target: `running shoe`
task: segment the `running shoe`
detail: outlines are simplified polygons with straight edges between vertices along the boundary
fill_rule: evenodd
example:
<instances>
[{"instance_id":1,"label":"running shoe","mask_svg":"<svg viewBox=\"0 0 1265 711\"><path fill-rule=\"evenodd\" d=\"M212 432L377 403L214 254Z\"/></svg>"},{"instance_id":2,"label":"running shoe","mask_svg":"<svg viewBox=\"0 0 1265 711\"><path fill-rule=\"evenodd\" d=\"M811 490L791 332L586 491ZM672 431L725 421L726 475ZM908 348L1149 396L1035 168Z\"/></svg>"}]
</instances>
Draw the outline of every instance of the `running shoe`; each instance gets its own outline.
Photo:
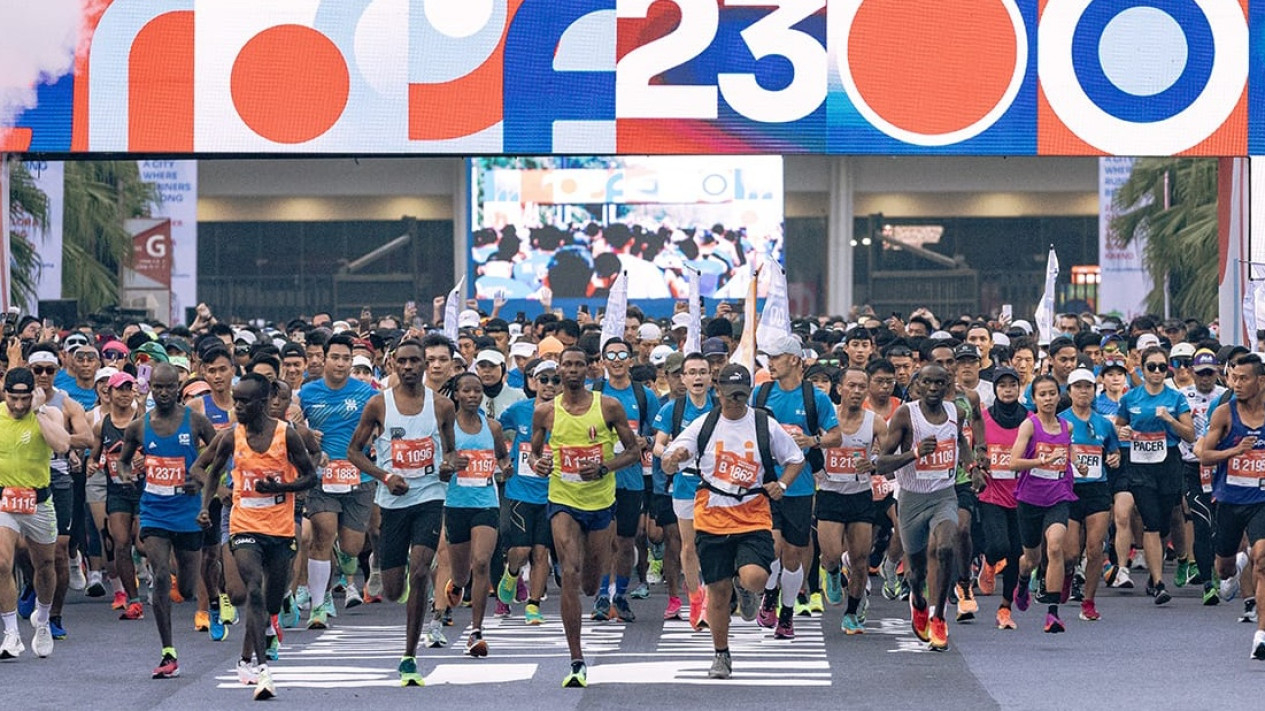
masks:
<instances>
[{"instance_id":1,"label":"running shoe","mask_svg":"<svg viewBox=\"0 0 1265 711\"><path fill-rule=\"evenodd\" d=\"M805 594L801 593L796 596L793 608L794 613L796 616L811 617L812 611L807 597Z\"/></svg>"},{"instance_id":2,"label":"running shoe","mask_svg":"<svg viewBox=\"0 0 1265 711\"><path fill-rule=\"evenodd\" d=\"M184 600L183 596L179 593L177 580L175 574L171 574L171 583L169 591L169 598L172 604L182 604ZM152 589L150 593L152 597ZM152 600L150 604L152 605Z\"/></svg>"},{"instance_id":3,"label":"running shoe","mask_svg":"<svg viewBox=\"0 0 1265 711\"><path fill-rule=\"evenodd\" d=\"M670 596L663 615L663 620L669 620L680 619L680 612L682 608L682 602L680 598L675 596Z\"/></svg>"},{"instance_id":4,"label":"running shoe","mask_svg":"<svg viewBox=\"0 0 1265 711\"><path fill-rule=\"evenodd\" d=\"M1135 548L1131 550L1128 568L1142 570L1147 569L1144 552L1141 550Z\"/></svg>"},{"instance_id":5,"label":"running shoe","mask_svg":"<svg viewBox=\"0 0 1265 711\"><path fill-rule=\"evenodd\" d=\"M74 557L69 560L69 582L68 586L70 590L79 591L84 591L87 586L87 579L84 572L82 556L78 553Z\"/></svg>"},{"instance_id":6,"label":"running shoe","mask_svg":"<svg viewBox=\"0 0 1265 711\"><path fill-rule=\"evenodd\" d=\"M689 613L688 618L691 628L695 631L700 631L700 622L703 616L705 609L703 589L698 590L689 594Z\"/></svg>"},{"instance_id":7,"label":"running shoe","mask_svg":"<svg viewBox=\"0 0 1265 711\"><path fill-rule=\"evenodd\" d=\"M1183 588L1188 584L1196 568L1192 562L1188 560L1178 560L1174 575L1174 586L1178 588Z\"/></svg>"},{"instance_id":8,"label":"running shoe","mask_svg":"<svg viewBox=\"0 0 1265 711\"><path fill-rule=\"evenodd\" d=\"M328 619L327 612L323 606L317 606L311 611L307 625L307 629L312 630L323 630L328 628Z\"/></svg>"},{"instance_id":9,"label":"running shoe","mask_svg":"<svg viewBox=\"0 0 1265 711\"><path fill-rule=\"evenodd\" d=\"M995 593L996 581L996 568L990 563L985 560L981 567L978 582L981 595L990 596Z\"/></svg>"},{"instance_id":10,"label":"running shoe","mask_svg":"<svg viewBox=\"0 0 1265 711\"><path fill-rule=\"evenodd\" d=\"M208 611L199 610L195 612L194 627L196 632L208 632L210 624Z\"/></svg>"},{"instance_id":11,"label":"running shoe","mask_svg":"<svg viewBox=\"0 0 1265 711\"><path fill-rule=\"evenodd\" d=\"M295 600L297 605L301 608L307 607L311 601L309 588L305 585L298 585L295 591Z\"/></svg>"},{"instance_id":12,"label":"running shoe","mask_svg":"<svg viewBox=\"0 0 1265 711\"><path fill-rule=\"evenodd\" d=\"M1258 614L1256 606L1256 601L1254 597L1244 598L1244 614L1239 618L1239 622L1250 623L1256 623L1258 620Z\"/></svg>"},{"instance_id":13,"label":"running shoe","mask_svg":"<svg viewBox=\"0 0 1265 711\"><path fill-rule=\"evenodd\" d=\"M1154 603L1157 605L1162 605L1166 604L1172 600L1172 596L1167 590L1163 582L1161 581L1156 585Z\"/></svg>"},{"instance_id":14,"label":"running shoe","mask_svg":"<svg viewBox=\"0 0 1265 711\"><path fill-rule=\"evenodd\" d=\"M259 676L257 668L249 662L244 660L238 660L236 669L239 682L244 686L257 685Z\"/></svg>"},{"instance_id":15,"label":"running shoe","mask_svg":"<svg viewBox=\"0 0 1265 711\"><path fill-rule=\"evenodd\" d=\"M450 578L444 586L444 592L447 605L449 609L461 606L463 591L455 585Z\"/></svg>"},{"instance_id":16,"label":"running shoe","mask_svg":"<svg viewBox=\"0 0 1265 711\"><path fill-rule=\"evenodd\" d=\"M1026 611L1029 606L1031 598L1031 594L1028 586L1024 584L1016 585L1014 596L1015 605L1020 612Z\"/></svg>"},{"instance_id":17,"label":"running shoe","mask_svg":"<svg viewBox=\"0 0 1265 711\"><path fill-rule=\"evenodd\" d=\"M620 621L627 623L632 623L636 621L636 616L631 608L627 598L622 596L616 596L613 601L613 606L616 613L615 617Z\"/></svg>"},{"instance_id":18,"label":"running shoe","mask_svg":"<svg viewBox=\"0 0 1265 711\"><path fill-rule=\"evenodd\" d=\"M909 582L902 576L899 581L899 591L898 596L901 601L908 601L911 596L911 588ZM925 582L924 584L924 595L925 593Z\"/></svg>"},{"instance_id":19,"label":"running shoe","mask_svg":"<svg viewBox=\"0 0 1265 711\"><path fill-rule=\"evenodd\" d=\"M106 593L106 589L103 583L100 571L90 571L88 583L85 593L87 597L94 598L104 597Z\"/></svg>"},{"instance_id":20,"label":"running shoe","mask_svg":"<svg viewBox=\"0 0 1265 711\"><path fill-rule=\"evenodd\" d=\"M177 659L173 656L168 654L164 654L159 664L152 672L152 679L164 679L175 678L179 676L179 669Z\"/></svg>"},{"instance_id":21,"label":"running shoe","mask_svg":"<svg viewBox=\"0 0 1265 711\"><path fill-rule=\"evenodd\" d=\"M733 587L737 597L739 613L743 620L749 622L756 619L759 612L759 600L756 595L741 585L737 577L733 578Z\"/></svg>"},{"instance_id":22,"label":"running shoe","mask_svg":"<svg viewBox=\"0 0 1265 711\"><path fill-rule=\"evenodd\" d=\"M1101 619L1101 615L1096 609L1095 603L1092 599L1082 600L1079 616L1080 619L1086 621L1097 621Z\"/></svg>"},{"instance_id":23,"label":"running shoe","mask_svg":"<svg viewBox=\"0 0 1265 711\"><path fill-rule=\"evenodd\" d=\"M45 623L36 625L31 644L31 648L38 658L46 658L52 654L54 647L54 639L49 624Z\"/></svg>"},{"instance_id":24,"label":"running shoe","mask_svg":"<svg viewBox=\"0 0 1265 711\"><path fill-rule=\"evenodd\" d=\"M324 598L323 608L328 617L335 618L338 616L333 597L332 591L327 591Z\"/></svg>"},{"instance_id":25,"label":"running shoe","mask_svg":"<svg viewBox=\"0 0 1265 711\"><path fill-rule=\"evenodd\" d=\"M280 641L279 637L275 635L270 634L266 636L266 643L265 656L270 661L275 661L279 659Z\"/></svg>"},{"instance_id":26,"label":"running shoe","mask_svg":"<svg viewBox=\"0 0 1265 711\"><path fill-rule=\"evenodd\" d=\"M774 631L774 639L789 640L794 639L795 635L794 628L794 616L786 613L779 616L777 624ZM784 610L788 610L792 608L784 608Z\"/></svg>"},{"instance_id":27,"label":"running shoe","mask_svg":"<svg viewBox=\"0 0 1265 711\"><path fill-rule=\"evenodd\" d=\"M364 604L364 599L358 591L355 585L349 585L345 589L344 609L351 609Z\"/></svg>"},{"instance_id":28,"label":"running shoe","mask_svg":"<svg viewBox=\"0 0 1265 711\"><path fill-rule=\"evenodd\" d=\"M716 652L713 661L708 673L708 678L721 680L730 678L732 671L732 661L729 652Z\"/></svg>"},{"instance_id":29,"label":"running shoe","mask_svg":"<svg viewBox=\"0 0 1265 711\"><path fill-rule=\"evenodd\" d=\"M1239 576L1236 574L1228 578L1220 581L1219 586L1219 595L1221 600L1225 602L1232 601L1238 594L1240 590Z\"/></svg>"},{"instance_id":30,"label":"running shoe","mask_svg":"<svg viewBox=\"0 0 1265 711\"><path fill-rule=\"evenodd\" d=\"M332 587L332 592L337 593L341 593L347 588L347 578L345 574L340 573L337 582ZM341 552L337 551L335 552L339 559L340 568L342 564L341 560L342 556Z\"/></svg>"},{"instance_id":31,"label":"running shoe","mask_svg":"<svg viewBox=\"0 0 1265 711\"><path fill-rule=\"evenodd\" d=\"M54 639L59 641L67 639L68 634L62 623L62 619L59 615L58 617L50 617L49 622L49 627Z\"/></svg>"},{"instance_id":32,"label":"running shoe","mask_svg":"<svg viewBox=\"0 0 1265 711\"><path fill-rule=\"evenodd\" d=\"M260 701L270 699L276 696L276 688L267 665L260 665L258 673L258 679L255 690L253 694L253 700Z\"/></svg>"},{"instance_id":33,"label":"running shoe","mask_svg":"<svg viewBox=\"0 0 1265 711\"><path fill-rule=\"evenodd\" d=\"M820 614L824 612L823 595L819 592L810 593L808 605L810 613L816 614Z\"/></svg>"},{"instance_id":34,"label":"running shoe","mask_svg":"<svg viewBox=\"0 0 1265 711\"><path fill-rule=\"evenodd\" d=\"M443 623L439 620L433 619L427 626L425 634L425 645L429 648L441 648L448 645L448 641L443 632Z\"/></svg>"},{"instance_id":35,"label":"running shoe","mask_svg":"<svg viewBox=\"0 0 1265 711\"><path fill-rule=\"evenodd\" d=\"M522 604L526 602L530 599L530 592L529 587L522 577L519 577L516 582L516 593L514 602L518 604Z\"/></svg>"},{"instance_id":36,"label":"running shoe","mask_svg":"<svg viewBox=\"0 0 1265 711\"><path fill-rule=\"evenodd\" d=\"M219 599L220 617L224 624L229 625L235 624L237 620L237 612L236 608L232 603L230 598L227 593L221 593Z\"/></svg>"},{"instance_id":37,"label":"running shoe","mask_svg":"<svg viewBox=\"0 0 1265 711\"><path fill-rule=\"evenodd\" d=\"M0 643L0 660L14 659L20 656L25 649L24 645L17 630L7 630L4 632L3 643Z\"/></svg>"},{"instance_id":38,"label":"running shoe","mask_svg":"<svg viewBox=\"0 0 1265 711\"><path fill-rule=\"evenodd\" d=\"M142 604L138 601L133 602L129 602L124 611L120 614L119 619L122 620L140 620L144 617Z\"/></svg>"},{"instance_id":39,"label":"running shoe","mask_svg":"<svg viewBox=\"0 0 1265 711\"><path fill-rule=\"evenodd\" d=\"M628 593L628 597L635 599L645 599L649 597L650 593L649 587L646 582L641 582L638 586Z\"/></svg>"},{"instance_id":40,"label":"running shoe","mask_svg":"<svg viewBox=\"0 0 1265 711\"><path fill-rule=\"evenodd\" d=\"M112 610L121 610L127 607L127 595L122 589L114 593L111 605ZM21 612L21 608L19 606L19 612Z\"/></svg>"},{"instance_id":41,"label":"running shoe","mask_svg":"<svg viewBox=\"0 0 1265 711\"><path fill-rule=\"evenodd\" d=\"M888 600L896 600L899 595L899 579L896 572L897 567L896 562L891 561L885 554L881 566L881 574L883 579L882 594Z\"/></svg>"},{"instance_id":42,"label":"running shoe","mask_svg":"<svg viewBox=\"0 0 1265 711\"><path fill-rule=\"evenodd\" d=\"M948 651L947 622L942 618L931 618L929 626L929 648L934 651Z\"/></svg>"},{"instance_id":43,"label":"running shoe","mask_svg":"<svg viewBox=\"0 0 1265 711\"><path fill-rule=\"evenodd\" d=\"M364 594L366 601L370 598L381 598L383 593L383 588L381 580L381 573L376 567L376 562L373 554L371 552L370 557L370 573L367 578L364 590Z\"/></svg>"},{"instance_id":44,"label":"running shoe","mask_svg":"<svg viewBox=\"0 0 1265 711\"><path fill-rule=\"evenodd\" d=\"M1078 574L1072 576L1072 584L1068 599L1074 602L1080 602L1084 600L1084 577Z\"/></svg>"},{"instance_id":45,"label":"running shoe","mask_svg":"<svg viewBox=\"0 0 1265 711\"><path fill-rule=\"evenodd\" d=\"M1064 625L1061 619L1056 615L1052 613L1047 613L1044 628L1044 633L1054 634L1061 633L1065 631Z\"/></svg>"},{"instance_id":46,"label":"running shoe","mask_svg":"<svg viewBox=\"0 0 1265 711\"><path fill-rule=\"evenodd\" d=\"M1265 630L1257 630L1254 635L1253 644L1253 648L1251 658L1256 660L1265 661Z\"/></svg>"},{"instance_id":47,"label":"running shoe","mask_svg":"<svg viewBox=\"0 0 1265 711\"><path fill-rule=\"evenodd\" d=\"M209 611L209 619L208 632L209 636L212 641L225 641L228 636L228 627L224 625L220 617L220 612L218 608L214 607Z\"/></svg>"},{"instance_id":48,"label":"running shoe","mask_svg":"<svg viewBox=\"0 0 1265 711\"><path fill-rule=\"evenodd\" d=\"M508 618L511 614L511 609L509 605L498 600L494 610L494 617L499 618Z\"/></svg>"},{"instance_id":49,"label":"running shoe","mask_svg":"<svg viewBox=\"0 0 1265 711\"><path fill-rule=\"evenodd\" d=\"M514 602L518 581L517 577L510 574L508 567L506 567L501 578L498 583L497 590L497 598L502 603L508 605Z\"/></svg>"},{"instance_id":50,"label":"running shoe","mask_svg":"<svg viewBox=\"0 0 1265 711\"><path fill-rule=\"evenodd\" d=\"M447 627L454 626L453 614L451 608L450 608L443 611L442 617L441 619L443 626Z\"/></svg>"},{"instance_id":51,"label":"running shoe","mask_svg":"<svg viewBox=\"0 0 1265 711\"><path fill-rule=\"evenodd\" d=\"M421 687L425 685L423 676L419 672L415 657L403 657L398 666L398 670L400 677L400 685L403 687Z\"/></svg>"},{"instance_id":52,"label":"running shoe","mask_svg":"<svg viewBox=\"0 0 1265 711\"><path fill-rule=\"evenodd\" d=\"M775 627L778 619L777 610L778 601L780 596L776 588L772 590L765 589L760 608L757 617L757 623L760 627L771 629Z\"/></svg>"},{"instance_id":53,"label":"running shoe","mask_svg":"<svg viewBox=\"0 0 1265 711\"><path fill-rule=\"evenodd\" d=\"M571 665L571 670L564 678L562 684L563 688L583 688L587 687L587 669L586 664L582 661L573 661Z\"/></svg>"},{"instance_id":54,"label":"running shoe","mask_svg":"<svg viewBox=\"0 0 1265 711\"><path fill-rule=\"evenodd\" d=\"M532 626L544 624L545 620L544 616L541 613L538 605L528 604L525 609L524 618L525 623Z\"/></svg>"},{"instance_id":55,"label":"running shoe","mask_svg":"<svg viewBox=\"0 0 1265 711\"><path fill-rule=\"evenodd\" d=\"M824 589L826 601L833 606L839 606L843 604L843 588L841 571L827 571L824 577Z\"/></svg>"},{"instance_id":56,"label":"running shoe","mask_svg":"<svg viewBox=\"0 0 1265 711\"><path fill-rule=\"evenodd\" d=\"M488 656L488 646L483 637L480 629L473 629L470 634L467 641L465 652L466 655L475 658L482 658Z\"/></svg>"},{"instance_id":57,"label":"running shoe","mask_svg":"<svg viewBox=\"0 0 1265 711\"><path fill-rule=\"evenodd\" d=\"M926 642L930 639L928 630L930 614L929 609L925 606L920 611L911 599L910 603L911 617L911 625L915 634L921 641Z\"/></svg>"},{"instance_id":58,"label":"running shoe","mask_svg":"<svg viewBox=\"0 0 1265 711\"><path fill-rule=\"evenodd\" d=\"M997 612L996 617L997 628L1000 630L1016 630L1017 626L1012 617L1011 610L1006 607L1000 607Z\"/></svg>"},{"instance_id":59,"label":"running shoe","mask_svg":"<svg viewBox=\"0 0 1265 711\"><path fill-rule=\"evenodd\" d=\"M841 626L842 631L849 635L864 634L865 628L856 614L845 614L842 619Z\"/></svg>"},{"instance_id":60,"label":"running shoe","mask_svg":"<svg viewBox=\"0 0 1265 711\"><path fill-rule=\"evenodd\" d=\"M282 611L280 617L282 626L286 628L296 628L300 626L302 622L301 617L301 612L297 603L292 596L287 595L283 600Z\"/></svg>"},{"instance_id":61,"label":"running shoe","mask_svg":"<svg viewBox=\"0 0 1265 711\"><path fill-rule=\"evenodd\" d=\"M1207 581L1203 583L1202 603L1206 606L1215 606L1221 601L1217 590L1217 585L1212 581Z\"/></svg>"},{"instance_id":62,"label":"running shoe","mask_svg":"<svg viewBox=\"0 0 1265 711\"><path fill-rule=\"evenodd\" d=\"M868 590L863 596L857 615L859 620L863 625L866 621L870 604L870 598Z\"/></svg>"},{"instance_id":63,"label":"running shoe","mask_svg":"<svg viewBox=\"0 0 1265 711\"><path fill-rule=\"evenodd\" d=\"M958 596L956 621L963 622L975 619L975 615L978 610L978 604L974 598L972 586L969 582L965 583L960 582L955 586Z\"/></svg>"},{"instance_id":64,"label":"running shoe","mask_svg":"<svg viewBox=\"0 0 1265 711\"><path fill-rule=\"evenodd\" d=\"M607 621L611 619L611 601L606 595L600 595L595 599L593 609L591 613L591 619L595 621Z\"/></svg>"},{"instance_id":65,"label":"running shoe","mask_svg":"<svg viewBox=\"0 0 1265 711\"><path fill-rule=\"evenodd\" d=\"M662 570L663 562L660 558L652 558L649 563L647 574L646 582L652 585L657 585L663 582Z\"/></svg>"},{"instance_id":66,"label":"running shoe","mask_svg":"<svg viewBox=\"0 0 1265 711\"><path fill-rule=\"evenodd\" d=\"M37 597L36 592L33 587L28 585L24 590L18 601L18 615L23 619L30 619L36 607ZM126 597L124 593L124 600L126 603Z\"/></svg>"}]
</instances>

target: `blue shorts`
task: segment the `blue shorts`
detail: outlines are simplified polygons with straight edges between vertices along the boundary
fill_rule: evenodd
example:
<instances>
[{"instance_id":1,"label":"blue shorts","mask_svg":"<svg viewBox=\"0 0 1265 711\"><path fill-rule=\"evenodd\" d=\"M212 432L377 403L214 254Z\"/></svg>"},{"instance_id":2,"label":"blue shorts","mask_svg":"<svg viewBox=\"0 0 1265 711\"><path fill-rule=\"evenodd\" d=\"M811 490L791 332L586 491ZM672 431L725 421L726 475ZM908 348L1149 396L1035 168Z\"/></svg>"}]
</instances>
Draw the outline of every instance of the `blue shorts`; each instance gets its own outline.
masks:
<instances>
[{"instance_id":1,"label":"blue shorts","mask_svg":"<svg viewBox=\"0 0 1265 711\"><path fill-rule=\"evenodd\" d=\"M583 510L550 501L547 505L547 518L550 520L558 514L566 514L578 523L583 532L588 533L607 529L614 522L616 509L615 505L605 509L591 511Z\"/></svg>"}]
</instances>

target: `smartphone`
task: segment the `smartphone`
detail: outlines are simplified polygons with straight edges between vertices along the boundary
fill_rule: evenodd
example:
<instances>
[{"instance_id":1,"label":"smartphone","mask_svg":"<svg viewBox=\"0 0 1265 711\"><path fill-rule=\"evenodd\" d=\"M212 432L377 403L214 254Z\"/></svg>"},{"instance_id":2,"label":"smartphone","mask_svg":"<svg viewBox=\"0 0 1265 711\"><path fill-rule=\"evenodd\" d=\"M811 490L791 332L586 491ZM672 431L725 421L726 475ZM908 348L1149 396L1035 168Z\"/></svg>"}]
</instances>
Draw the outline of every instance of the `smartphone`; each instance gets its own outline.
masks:
<instances>
[{"instance_id":1,"label":"smartphone","mask_svg":"<svg viewBox=\"0 0 1265 711\"><path fill-rule=\"evenodd\" d=\"M527 321L526 315L524 311L518 311L515 318L515 321L521 323L526 323Z\"/></svg>"},{"instance_id":2,"label":"smartphone","mask_svg":"<svg viewBox=\"0 0 1265 711\"><path fill-rule=\"evenodd\" d=\"M152 373L152 366L148 363L142 363L137 366L137 373L138 389L140 393L147 394L149 390L149 383Z\"/></svg>"},{"instance_id":3,"label":"smartphone","mask_svg":"<svg viewBox=\"0 0 1265 711\"><path fill-rule=\"evenodd\" d=\"M579 312L581 313L588 314L589 312L589 308L587 304L583 304L579 306Z\"/></svg>"},{"instance_id":4,"label":"smartphone","mask_svg":"<svg viewBox=\"0 0 1265 711\"><path fill-rule=\"evenodd\" d=\"M1010 304L1003 304L1001 308L1001 313L1000 317L1002 321L1007 322L1011 321L1013 317L1013 306Z\"/></svg>"},{"instance_id":5,"label":"smartphone","mask_svg":"<svg viewBox=\"0 0 1265 711\"><path fill-rule=\"evenodd\" d=\"M404 307L406 311L411 311L416 309L416 301L410 300L405 303Z\"/></svg>"}]
</instances>

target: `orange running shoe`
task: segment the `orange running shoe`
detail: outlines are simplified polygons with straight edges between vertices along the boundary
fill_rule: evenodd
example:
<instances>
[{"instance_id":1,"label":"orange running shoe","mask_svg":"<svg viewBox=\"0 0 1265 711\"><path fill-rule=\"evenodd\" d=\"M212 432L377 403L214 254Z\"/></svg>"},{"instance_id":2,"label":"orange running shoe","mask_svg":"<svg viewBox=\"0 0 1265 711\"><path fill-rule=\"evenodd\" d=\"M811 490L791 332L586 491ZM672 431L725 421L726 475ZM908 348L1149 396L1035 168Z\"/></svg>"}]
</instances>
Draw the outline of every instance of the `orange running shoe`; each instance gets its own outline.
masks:
<instances>
[{"instance_id":1,"label":"orange running shoe","mask_svg":"<svg viewBox=\"0 0 1265 711\"><path fill-rule=\"evenodd\" d=\"M992 564L985 561L981 567L978 579L979 590L981 595L990 596L995 592L997 570Z\"/></svg>"},{"instance_id":2,"label":"orange running shoe","mask_svg":"<svg viewBox=\"0 0 1265 711\"><path fill-rule=\"evenodd\" d=\"M948 649L947 626L946 620L942 618L934 618L930 620L930 637L929 641L930 647L933 651L945 651Z\"/></svg>"},{"instance_id":3,"label":"orange running shoe","mask_svg":"<svg viewBox=\"0 0 1265 711\"><path fill-rule=\"evenodd\" d=\"M695 631L700 631L700 623L704 614L704 598L703 591L701 588L689 594L689 612L688 617L691 628Z\"/></svg>"},{"instance_id":4,"label":"orange running shoe","mask_svg":"<svg viewBox=\"0 0 1265 711\"><path fill-rule=\"evenodd\" d=\"M910 606L911 612L911 620L912 628L915 634L920 640L925 642L929 640L929 634L928 630L929 622L929 609L925 607L921 610L917 609L911 596Z\"/></svg>"},{"instance_id":5,"label":"orange running shoe","mask_svg":"<svg viewBox=\"0 0 1265 711\"><path fill-rule=\"evenodd\" d=\"M1016 630L1017 626L1012 617L1010 608L1004 607L999 608L996 617L998 630Z\"/></svg>"}]
</instances>

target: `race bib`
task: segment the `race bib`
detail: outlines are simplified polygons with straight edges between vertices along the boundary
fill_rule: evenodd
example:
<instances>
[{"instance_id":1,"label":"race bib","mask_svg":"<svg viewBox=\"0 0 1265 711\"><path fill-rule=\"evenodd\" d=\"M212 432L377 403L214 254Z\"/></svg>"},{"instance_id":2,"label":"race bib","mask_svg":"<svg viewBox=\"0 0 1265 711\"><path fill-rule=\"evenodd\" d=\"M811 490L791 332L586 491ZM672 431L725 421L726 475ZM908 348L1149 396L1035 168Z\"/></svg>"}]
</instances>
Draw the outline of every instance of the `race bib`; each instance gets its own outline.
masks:
<instances>
[{"instance_id":1,"label":"race bib","mask_svg":"<svg viewBox=\"0 0 1265 711\"><path fill-rule=\"evenodd\" d=\"M531 442L523 442L519 444L516 468L516 471L519 476L539 478L548 478L539 476L530 464ZM550 447L546 444L542 451L542 457L547 457L551 455Z\"/></svg>"},{"instance_id":2,"label":"race bib","mask_svg":"<svg viewBox=\"0 0 1265 711\"><path fill-rule=\"evenodd\" d=\"M1204 493L1212 493L1213 487L1213 474L1215 470L1215 466L1207 466L1201 465L1199 472L1201 491Z\"/></svg>"},{"instance_id":3,"label":"race bib","mask_svg":"<svg viewBox=\"0 0 1265 711\"><path fill-rule=\"evenodd\" d=\"M862 481L857 471L860 461L867 458L867 452L865 448L849 447L828 448L824 452L826 478L829 482L846 483Z\"/></svg>"},{"instance_id":4,"label":"race bib","mask_svg":"<svg viewBox=\"0 0 1265 711\"><path fill-rule=\"evenodd\" d=\"M0 513L6 513L20 515L31 515L36 513L37 507L37 493L34 488L5 487L0 498Z\"/></svg>"},{"instance_id":5,"label":"race bib","mask_svg":"<svg viewBox=\"0 0 1265 711\"><path fill-rule=\"evenodd\" d=\"M881 475L874 474L870 476L872 499L877 502L883 501L896 491L896 482Z\"/></svg>"},{"instance_id":6,"label":"race bib","mask_svg":"<svg viewBox=\"0 0 1265 711\"><path fill-rule=\"evenodd\" d=\"M641 464L643 477L650 477L653 473L653 449L647 446L643 448L641 456Z\"/></svg>"},{"instance_id":7,"label":"race bib","mask_svg":"<svg viewBox=\"0 0 1265 711\"><path fill-rule=\"evenodd\" d=\"M1134 431L1132 442L1131 459L1132 463L1155 464L1164 462L1168 453L1166 433L1162 432L1142 432Z\"/></svg>"},{"instance_id":8,"label":"race bib","mask_svg":"<svg viewBox=\"0 0 1265 711\"><path fill-rule=\"evenodd\" d=\"M356 467L346 460L331 460L328 465L321 472L321 480L322 490L327 493L336 494L348 493L358 487L360 482L360 473Z\"/></svg>"},{"instance_id":9,"label":"race bib","mask_svg":"<svg viewBox=\"0 0 1265 711\"><path fill-rule=\"evenodd\" d=\"M1227 477L1226 481L1227 485L1251 488L1265 488L1265 450L1253 449L1243 454L1232 457L1227 463Z\"/></svg>"},{"instance_id":10,"label":"race bib","mask_svg":"<svg viewBox=\"0 0 1265 711\"><path fill-rule=\"evenodd\" d=\"M102 463L106 471L109 481L115 484L122 485L125 483L122 479L119 472L119 458L118 454L104 454Z\"/></svg>"},{"instance_id":11,"label":"race bib","mask_svg":"<svg viewBox=\"0 0 1265 711\"><path fill-rule=\"evenodd\" d=\"M782 424L781 426L785 432L794 438L794 437L803 435L803 429L796 425L792 425Z\"/></svg>"},{"instance_id":12,"label":"race bib","mask_svg":"<svg viewBox=\"0 0 1265 711\"><path fill-rule=\"evenodd\" d=\"M466 467L456 473L456 485L463 487L478 488L492 486L497 464L494 450L459 450L458 454L469 459Z\"/></svg>"},{"instance_id":13,"label":"race bib","mask_svg":"<svg viewBox=\"0 0 1265 711\"><path fill-rule=\"evenodd\" d=\"M145 458L145 492L160 496L172 496L183 493L182 488L186 481L186 463L184 457L159 457L151 455Z\"/></svg>"},{"instance_id":14,"label":"race bib","mask_svg":"<svg viewBox=\"0 0 1265 711\"><path fill-rule=\"evenodd\" d=\"M241 471L240 475L242 479L237 504L244 508L255 509L268 508L284 504L286 500L286 493L261 493L256 491L256 487L259 482L270 479L282 480L282 473L278 471Z\"/></svg>"},{"instance_id":15,"label":"race bib","mask_svg":"<svg viewBox=\"0 0 1265 711\"><path fill-rule=\"evenodd\" d=\"M1073 444L1071 448L1073 460L1073 472L1074 478L1089 481L1097 480L1102 478L1103 451L1101 446L1093 445ZM1080 471L1080 464L1087 467L1086 473L1082 475Z\"/></svg>"},{"instance_id":16,"label":"race bib","mask_svg":"<svg viewBox=\"0 0 1265 711\"><path fill-rule=\"evenodd\" d=\"M1065 475L1067 463L1067 451L1066 446L1043 442L1035 445L1034 458L1040 458L1043 454L1050 463L1045 467L1035 467L1029 471L1029 475L1046 480L1059 480Z\"/></svg>"},{"instance_id":17,"label":"race bib","mask_svg":"<svg viewBox=\"0 0 1265 711\"><path fill-rule=\"evenodd\" d=\"M563 446L557 451L559 476L562 481L573 483L580 483L584 482L580 475L580 470L588 465L600 465L603 460L602 444L593 444L585 446Z\"/></svg>"},{"instance_id":18,"label":"race bib","mask_svg":"<svg viewBox=\"0 0 1265 711\"><path fill-rule=\"evenodd\" d=\"M919 456L915 461L916 478L920 480L936 480L949 478L953 476L957 458L957 441L953 439L937 440L935 450L927 456Z\"/></svg>"},{"instance_id":19,"label":"race bib","mask_svg":"<svg viewBox=\"0 0 1265 711\"><path fill-rule=\"evenodd\" d=\"M391 439L391 457L393 472L405 478L418 478L435 474L435 456L436 448L434 439L430 437L418 439Z\"/></svg>"},{"instance_id":20,"label":"race bib","mask_svg":"<svg viewBox=\"0 0 1265 711\"><path fill-rule=\"evenodd\" d=\"M1017 476L1011 467L1012 449L1000 444L988 444L988 453L991 478L995 480L1012 480Z\"/></svg>"},{"instance_id":21,"label":"race bib","mask_svg":"<svg viewBox=\"0 0 1265 711\"><path fill-rule=\"evenodd\" d=\"M713 476L716 487L731 494L738 494L755 487L758 483L759 471L759 465L755 462L728 451L723 450L718 447L715 456L715 464Z\"/></svg>"}]
</instances>

